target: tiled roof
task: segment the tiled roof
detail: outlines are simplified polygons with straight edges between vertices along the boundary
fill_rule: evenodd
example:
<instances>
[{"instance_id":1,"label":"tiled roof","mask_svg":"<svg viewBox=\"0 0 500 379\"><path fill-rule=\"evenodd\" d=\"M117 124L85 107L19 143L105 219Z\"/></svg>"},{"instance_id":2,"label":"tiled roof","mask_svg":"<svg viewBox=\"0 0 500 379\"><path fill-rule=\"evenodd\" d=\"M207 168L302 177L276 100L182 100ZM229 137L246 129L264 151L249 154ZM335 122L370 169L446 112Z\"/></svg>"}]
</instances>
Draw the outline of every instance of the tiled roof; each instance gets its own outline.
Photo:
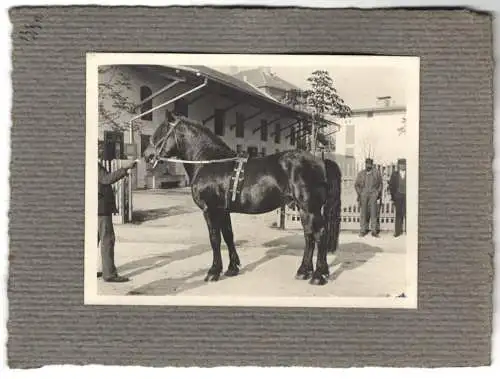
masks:
<instances>
[{"instance_id":1,"label":"tiled roof","mask_svg":"<svg viewBox=\"0 0 500 379\"><path fill-rule=\"evenodd\" d=\"M292 112L301 117L309 118L310 114L304 111L301 111L282 103L275 99L269 96L265 93L257 88L256 86L239 79L235 77L205 66L177 66L174 68L181 70L185 70L193 72L198 72L209 79L231 88L245 93L265 101L273 105Z\"/></svg>"},{"instance_id":2,"label":"tiled roof","mask_svg":"<svg viewBox=\"0 0 500 379\"><path fill-rule=\"evenodd\" d=\"M253 69L241 71L233 76L243 81L247 81L251 83L257 87L267 87L280 89L289 91L293 89L298 90L298 87L286 81L280 77L274 74L270 73L266 70L262 68Z\"/></svg>"}]
</instances>

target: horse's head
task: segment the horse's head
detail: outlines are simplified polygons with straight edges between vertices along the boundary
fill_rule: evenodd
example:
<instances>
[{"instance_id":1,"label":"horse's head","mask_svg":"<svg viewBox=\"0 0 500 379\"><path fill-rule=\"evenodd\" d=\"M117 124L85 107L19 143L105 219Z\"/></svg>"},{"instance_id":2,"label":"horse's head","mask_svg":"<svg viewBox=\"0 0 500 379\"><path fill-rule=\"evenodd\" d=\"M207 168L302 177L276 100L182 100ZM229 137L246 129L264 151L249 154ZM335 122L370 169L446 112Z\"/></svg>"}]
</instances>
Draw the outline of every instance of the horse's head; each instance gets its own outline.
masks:
<instances>
[{"instance_id":1,"label":"horse's head","mask_svg":"<svg viewBox=\"0 0 500 379\"><path fill-rule=\"evenodd\" d=\"M172 157L178 154L178 141L175 130L180 120L176 119L173 121L166 121L158 126L157 128L150 138L150 143L143 153L143 157L145 158L146 162L156 164L161 157L165 158Z\"/></svg>"}]
</instances>

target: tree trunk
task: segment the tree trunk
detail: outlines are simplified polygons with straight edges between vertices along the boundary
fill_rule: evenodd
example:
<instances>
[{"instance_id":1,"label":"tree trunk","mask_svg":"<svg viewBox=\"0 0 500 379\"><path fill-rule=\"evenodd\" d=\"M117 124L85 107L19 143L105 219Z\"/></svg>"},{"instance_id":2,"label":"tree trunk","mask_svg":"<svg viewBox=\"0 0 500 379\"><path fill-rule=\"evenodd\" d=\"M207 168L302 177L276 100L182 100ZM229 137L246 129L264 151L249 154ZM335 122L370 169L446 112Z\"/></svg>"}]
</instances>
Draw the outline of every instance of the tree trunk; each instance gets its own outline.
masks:
<instances>
[{"instance_id":1,"label":"tree trunk","mask_svg":"<svg viewBox=\"0 0 500 379\"><path fill-rule=\"evenodd\" d=\"M311 130L311 151L314 155L316 148L316 126L314 120L313 120L311 124L312 129Z\"/></svg>"},{"instance_id":2,"label":"tree trunk","mask_svg":"<svg viewBox=\"0 0 500 379\"><path fill-rule=\"evenodd\" d=\"M283 230L285 229L285 217L286 207L284 204L280 209L280 221L279 228Z\"/></svg>"}]
</instances>

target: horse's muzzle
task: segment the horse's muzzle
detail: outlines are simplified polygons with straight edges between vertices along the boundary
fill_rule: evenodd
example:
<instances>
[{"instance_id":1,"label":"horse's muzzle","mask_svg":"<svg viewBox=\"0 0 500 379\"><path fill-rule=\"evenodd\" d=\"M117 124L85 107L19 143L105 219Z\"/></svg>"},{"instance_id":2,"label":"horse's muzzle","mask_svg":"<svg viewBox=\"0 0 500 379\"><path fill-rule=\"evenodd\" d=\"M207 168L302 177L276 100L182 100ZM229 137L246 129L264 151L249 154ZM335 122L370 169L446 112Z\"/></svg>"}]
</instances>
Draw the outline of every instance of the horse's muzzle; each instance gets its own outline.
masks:
<instances>
[{"instance_id":1,"label":"horse's muzzle","mask_svg":"<svg viewBox=\"0 0 500 379\"><path fill-rule=\"evenodd\" d=\"M150 163L155 160L156 160L156 155L154 154L150 154L144 157L144 158L146 162L146 163Z\"/></svg>"},{"instance_id":2,"label":"horse's muzzle","mask_svg":"<svg viewBox=\"0 0 500 379\"><path fill-rule=\"evenodd\" d=\"M146 163L150 163L157 159L157 155L155 150L152 146L148 146L144 152L143 151L143 156L146 162Z\"/></svg>"}]
</instances>

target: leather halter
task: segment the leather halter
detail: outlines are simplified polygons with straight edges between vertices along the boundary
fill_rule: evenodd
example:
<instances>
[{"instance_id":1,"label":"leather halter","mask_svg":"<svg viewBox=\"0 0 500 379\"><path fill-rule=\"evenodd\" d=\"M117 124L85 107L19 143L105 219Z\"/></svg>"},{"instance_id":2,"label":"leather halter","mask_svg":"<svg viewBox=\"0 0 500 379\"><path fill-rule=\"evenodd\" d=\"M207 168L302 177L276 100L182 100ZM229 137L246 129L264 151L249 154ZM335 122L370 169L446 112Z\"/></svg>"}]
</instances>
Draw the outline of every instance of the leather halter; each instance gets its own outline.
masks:
<instances>
[{"instance_id":1,"label":"leather halter","mask_svg":"<svg viewBox=\"0 0 500 379\"><path fill-rule=\"evenodd\" d=\"M161 153L162 153L165 146L167 139L171 136L169 135L173 134L175 142L176 147L178 148L178 144L177 135L175 134L175 130L176 126L180 123L180 120L177 120L173 123L169 122L170 128L164 136L160 138L158 142L156 144L152 142L153 136L151 136L150 141L151 145L153 145L155 150L155 160L153 166L154 169L157 165L159 161L166 160L163 158L161 158Z\"/></svg>"},{"instance_id":2,"label":"leather halter","mask_svg":"<svg viewBox=\"0 0 500 379\"><path fill-rule=\"evenodd\" d=\"M153 170L160 161L182 163L199 164L203 164L233 161L246 160L241 157L234 157L218 159L206 160L196 160L194 161L178 159L170 158L164 158L160 156L168 139L172 133L175 140L175 144L177 148L179 147L178 142L177 135L175 134L175 130L176 126L181 122L178 118L174 123L169 122L170 128L164 136L160 138L158 142L154 143L152 142L153 136L151 136L150 143L154 147L155 151L155 160L153 166Z\"/></svg>"}]
</instances>

